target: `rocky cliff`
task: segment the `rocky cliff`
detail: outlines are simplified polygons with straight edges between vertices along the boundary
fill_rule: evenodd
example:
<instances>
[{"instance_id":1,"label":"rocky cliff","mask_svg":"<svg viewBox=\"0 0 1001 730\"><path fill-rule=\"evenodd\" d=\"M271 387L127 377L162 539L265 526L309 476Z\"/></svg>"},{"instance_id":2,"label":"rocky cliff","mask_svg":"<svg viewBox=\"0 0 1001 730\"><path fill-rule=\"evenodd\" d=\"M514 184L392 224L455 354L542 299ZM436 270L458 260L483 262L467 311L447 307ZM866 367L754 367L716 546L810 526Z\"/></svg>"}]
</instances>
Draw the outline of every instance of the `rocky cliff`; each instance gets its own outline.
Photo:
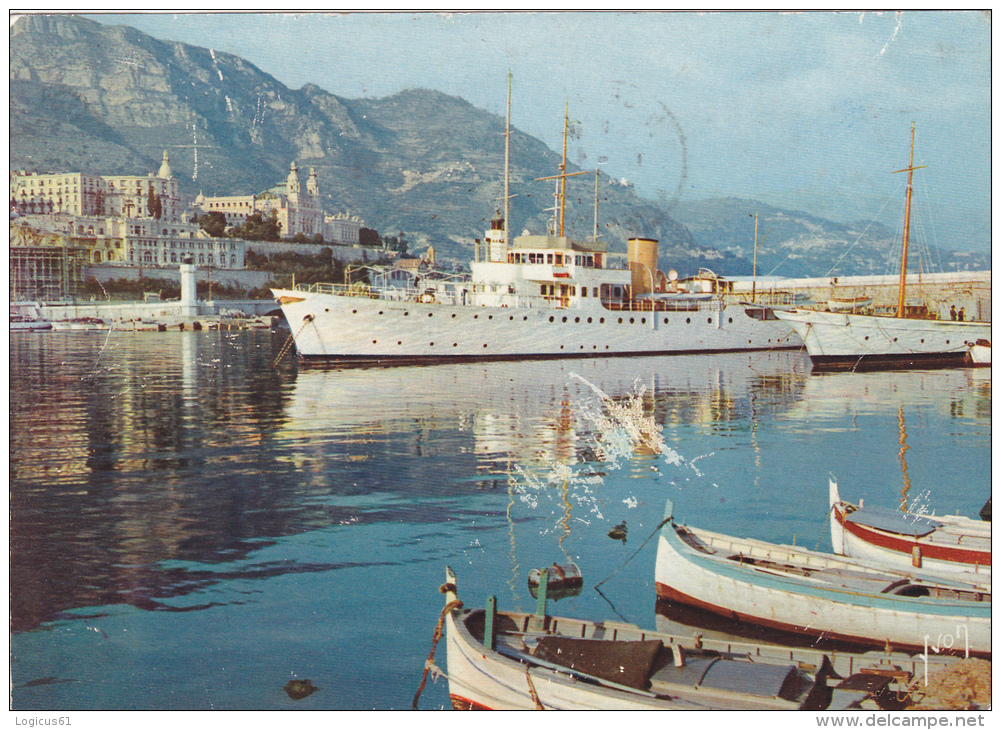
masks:
<instances>
[{"instance_id":1,"label":"rocky cliff","mask_svg":"<svg viewBox=\"0 0 1001 730\"><path fill-rule=\"evenodd\" d=\"M237 56L177 42L160 41L127 26L107 26L73 15L31 15L20 18L10 29L10 168L46 172L80 171L101 174L143 174L157 170L164 149L186 195L257 193L284 179L293 160L301 170L317 169L325 211L357 214L383 234L405 233L414 251L433 243L440 254L466 260L502 200L504 120L463 100L431 90L410 90L382 99L345 99L311 84L294 90ZM722 274L750 274L753 237L731 205L715 203L666 209L637 197L632 188L600 177L600 229L613 251L624 251L625 238L636 234L660 239L662 264L686 275L705 265ZM559 156L535 138L512 129L512 231L544 232L553 206L554 181L535 181L558 173ZM813 240L772 234L758 271L765 271L780 260L796 260L796 268L777 269L776 274L825 274L828 261L811 261ZM593 178L583 176L569 181L568 229L572 235L590 235L593 227ZM848 256L840 273L868 273L868 260Z\"/></svg>"}]
</instances>

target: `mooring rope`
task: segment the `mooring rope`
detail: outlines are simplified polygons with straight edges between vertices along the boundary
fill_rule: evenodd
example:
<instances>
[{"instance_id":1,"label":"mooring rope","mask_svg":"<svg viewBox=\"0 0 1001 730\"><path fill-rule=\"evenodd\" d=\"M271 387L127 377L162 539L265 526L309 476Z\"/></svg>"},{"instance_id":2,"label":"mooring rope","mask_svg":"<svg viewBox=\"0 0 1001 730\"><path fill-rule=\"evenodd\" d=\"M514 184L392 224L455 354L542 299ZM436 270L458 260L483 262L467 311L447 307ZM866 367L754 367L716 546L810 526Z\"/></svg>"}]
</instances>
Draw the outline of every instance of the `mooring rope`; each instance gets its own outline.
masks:
<instances>
[{"instance_id":1,"label":"mooring rope","mask_svg":"<svg viewBox=\"0 0 1001 730\"><path fill-rule=\"evenodd\" d=\"M441 613L434 632L433 639L429 655L425 663L422 679L413 699L412 705L412 709L417 710L419 698L426 684L427 678L431 668L435 666L433 660L438 642L442 638L445 619L448 613L463 607L463 602L457 599L446 604Z\"/></svg>"},{"instance_id":2,"label":"mooring rope","mask_svg":"<svg viewBox=\"0 0 1001 730\"><path fill-rule=\"evenodd\" d=\"M647 543L657 534L664 525L672 519L671 516L663 519L641 545L612 573L593 587L597 590L602 585L613 577L644 548Z\"/></svg>"},{"instance_id":3,"label":"mooring rope","mask_svg":"<svg viewBox=\"0 0 1001 730\"><path fill-rule=\"evenodd\" d=\"M535 710L546 710L540 699L534 686L533 680L530 675L530 665L526 664L525 666L526 672L526 677L528 684L529 691L535 705Z\"/></svg>"},{"instance_id":4,"label":"mooring rope","mask_svg":"<svg viewBox=\"0 0 1001 730\"><path fill-rule=\"evenodd\" d=\"M277 368L278 364L289 350L297 337L304 330L307 325L313 321L313 315L307 315L301 328L293 335L291 334L284 344L281 350L273 363L273 368Z\"/></svg>"}]
</instances>

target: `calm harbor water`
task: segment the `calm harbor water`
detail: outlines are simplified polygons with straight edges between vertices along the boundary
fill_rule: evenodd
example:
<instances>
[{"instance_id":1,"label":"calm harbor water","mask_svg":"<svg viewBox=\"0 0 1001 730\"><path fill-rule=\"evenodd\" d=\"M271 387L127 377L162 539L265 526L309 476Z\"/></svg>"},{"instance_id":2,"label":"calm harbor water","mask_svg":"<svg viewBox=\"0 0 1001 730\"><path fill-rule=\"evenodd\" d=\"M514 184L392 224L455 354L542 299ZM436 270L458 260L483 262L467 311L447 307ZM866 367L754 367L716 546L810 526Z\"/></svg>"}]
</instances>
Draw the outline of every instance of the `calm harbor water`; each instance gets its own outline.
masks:
<instances>
[{"instance_id":1,"label":"calm harbor water","mask_svg":"<svg viewBox=\"0 0 1001 730\"><path fill-rule=\"evenodd\" d=\"M551 606L552 613L655 625L653 532L670 497L676 514L703 528L827 549L827 481L836 474L843 497L894 506L903 498L930 511L976 515L990 493L991 370L812 375L808 359L797 351L706 356L455 365L336 371L300 369L287 359L276 369L272 365L284 338L264 332L81 333L11 334L10 338L10 443L11 707L15 710L324 710L409 709L444 601L438 590L447 564L457 571L460 597L472 607L494 593L501 608L531 609L527 571L572 559L584 572L584 591ZM639 419L653 419L664 448L638 447L604 418L612 411L601 392ZM447 684L429 681L419 701L422 709L448 708ZM282 689L291 678L310 679L320 690L295 702ZM625 521L625 540L607 534Z\"/></svg>"}]
</instances>

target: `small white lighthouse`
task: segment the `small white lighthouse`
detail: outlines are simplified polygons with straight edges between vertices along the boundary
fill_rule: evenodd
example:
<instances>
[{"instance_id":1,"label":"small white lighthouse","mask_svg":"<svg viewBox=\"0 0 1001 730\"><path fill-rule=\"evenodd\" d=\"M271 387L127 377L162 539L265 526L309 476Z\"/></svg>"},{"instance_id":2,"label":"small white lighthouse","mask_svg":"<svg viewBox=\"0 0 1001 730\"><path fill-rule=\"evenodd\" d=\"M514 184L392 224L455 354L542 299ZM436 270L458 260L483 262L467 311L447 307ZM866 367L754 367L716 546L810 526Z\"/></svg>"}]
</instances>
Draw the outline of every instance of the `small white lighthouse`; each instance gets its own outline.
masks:
<instances>
[{"instance_id":1,"label":"small white lighthouse","mask_svg":"<svg viewBox=\"0 0 1001 730\"><path fill-rule=\"evenodd\" d=\"M198 317L198 309L196 291L196 267L194 263L194 257L189 254L184 257L180 266L181 292L181 298L180 302L181 308L180 315L184 317Z\"/></svg>"}]
</instances>

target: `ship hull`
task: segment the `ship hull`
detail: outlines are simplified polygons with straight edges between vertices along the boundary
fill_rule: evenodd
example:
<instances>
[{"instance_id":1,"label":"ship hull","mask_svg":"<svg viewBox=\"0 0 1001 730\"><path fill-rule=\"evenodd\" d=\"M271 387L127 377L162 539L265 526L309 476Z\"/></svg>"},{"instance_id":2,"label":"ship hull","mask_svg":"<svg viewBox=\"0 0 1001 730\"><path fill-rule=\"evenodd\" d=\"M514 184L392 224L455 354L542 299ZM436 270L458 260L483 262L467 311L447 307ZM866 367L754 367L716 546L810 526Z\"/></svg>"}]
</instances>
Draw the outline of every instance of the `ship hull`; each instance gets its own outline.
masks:
<instances>
[{"instance_id":1,"label":"ship hull","mask_svg":"<svg viewBox=\"0 0 1001 730\"><path fill-rule=\"evenodd\" d=\"M990 339L991 324L987 322L961 322L899 318L812 311L776 311L776 316L793 327L804 343L815 369L824 370L841 370L937 368L961 367L969 364L969 344L981 338Z\"/></svg>"},{"instance_id":2,"label":"ship hull","mask_svg":"<svg viewBox=\"0 0 1001 730\"><path fill-rule=\"evenodd\" d=\"M576 308L495 307L404 301L303 292L296 290L274 290L293 334L301 362L309 364L370 365L626 356L721 352L801 347L792 327L779 321L751 318L740 305L722 306L715 302L676 311L612 311L598 304Z\"/></svg>"}]
</instances>

